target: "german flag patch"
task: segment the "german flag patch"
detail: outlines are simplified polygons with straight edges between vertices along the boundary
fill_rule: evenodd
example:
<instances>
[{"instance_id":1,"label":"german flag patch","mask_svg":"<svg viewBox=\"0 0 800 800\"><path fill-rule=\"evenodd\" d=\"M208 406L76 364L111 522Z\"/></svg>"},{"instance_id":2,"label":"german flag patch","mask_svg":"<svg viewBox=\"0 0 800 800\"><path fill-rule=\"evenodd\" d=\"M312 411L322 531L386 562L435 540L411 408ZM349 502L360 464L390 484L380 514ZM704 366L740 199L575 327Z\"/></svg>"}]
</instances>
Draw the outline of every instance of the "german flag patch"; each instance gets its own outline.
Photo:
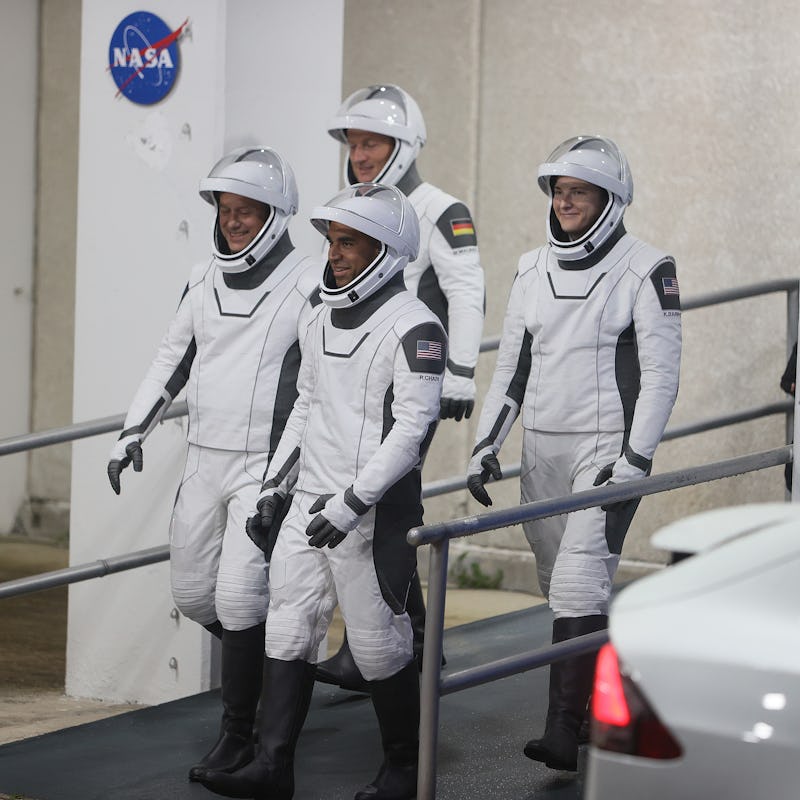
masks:
<instances>
[{"instance_id":1,"label":"german flag patch","mask_svg":"<svg viewBox=\"0 0 800 800\"><path fill-rule=\"evenodd\" d=\"M436 223L437 227L453 250L477 246L477 240L475 227L468 208L463 203L457 202L450 206L439 218Z\"/></svg>"},{"instance_id":2,"label":"german flag patch","mask_svg":"<svg viewBox=\"0 0 800 800\"><path fill-rule=\"evenodd\" d=\"M474 226L471 219L454 219L450 221L451 230L454 237L465 236L475 236Z\"/></svg>"}]
</instances>

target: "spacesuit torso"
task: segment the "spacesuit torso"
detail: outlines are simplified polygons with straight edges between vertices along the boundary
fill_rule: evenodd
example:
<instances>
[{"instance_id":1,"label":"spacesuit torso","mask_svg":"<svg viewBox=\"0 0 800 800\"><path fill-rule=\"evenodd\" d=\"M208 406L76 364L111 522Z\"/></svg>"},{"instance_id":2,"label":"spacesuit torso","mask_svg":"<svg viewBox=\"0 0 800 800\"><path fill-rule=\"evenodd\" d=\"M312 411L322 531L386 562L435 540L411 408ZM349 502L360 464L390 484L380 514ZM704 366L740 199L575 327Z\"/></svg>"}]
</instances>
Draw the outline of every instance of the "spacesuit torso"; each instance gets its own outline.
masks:
<instances>
[{"instance_id":1,"label":"spacesuit torso","mask_svg":"<svg viewBox=\"0 0 800 800\"><path fill-rule=\"evenodd\" d=\"M492 430L501 416L504 433L521 409L523 428L549 432L626 431L633 451L650 460L671 412L677 391L681 345L680 309L674 260L626 232L600 261L585 269L562 267L548 245L522 255L508 305L495 376L485 402L477 439L492 438Z\"/></svg>"},{"instance_id":2,"label":"spacesuit torso","mask_svg":"<svg viewBox=\"0 0 800 800\"><path fill-rule=\"evenodd\" d=\"M321 265L292 251L277 264L263 282L253 288L232 288L212 262L194 267L176 315L160 345L155 358L131 406L124 428L140 427L146 434L185 383L189 414L188 441L199 446L250 452L273 452L296 397L296 381L300 360L299 334L312 310L311 299L320 281Z\"/></svg>"},{"instance_id":3,"label":"spacesuit torso","mask_svg":"<svg viewBox=\"0 0 800 800\"><path fill-rule=\"evenodd\" d=\"M306 335L303 360L298 381L299 398L267 474L267 480L278 474L299 446L299 471L296 490L319 494L341 491L351 485L357 498L368 508L381 500L392 486L419 467L429 428L438 418L441 373L446 353L446 338L432 313L408 291L401 290L369 298L359 306L338 312L322 306L313 317ZM419 471L411 476L417 487L415 502L419 501Z\"/></svg>"}]
</instances>

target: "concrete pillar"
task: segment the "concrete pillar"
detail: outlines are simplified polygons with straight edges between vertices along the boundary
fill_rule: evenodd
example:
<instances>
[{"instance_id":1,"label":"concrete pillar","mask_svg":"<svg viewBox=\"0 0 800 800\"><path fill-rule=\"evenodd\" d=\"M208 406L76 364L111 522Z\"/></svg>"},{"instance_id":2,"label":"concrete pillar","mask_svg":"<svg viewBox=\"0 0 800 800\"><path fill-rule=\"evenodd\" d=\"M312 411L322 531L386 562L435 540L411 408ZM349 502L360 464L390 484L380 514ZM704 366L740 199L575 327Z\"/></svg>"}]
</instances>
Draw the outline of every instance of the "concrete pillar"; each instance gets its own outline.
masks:
<instances>
[{"instance_id":1,"label":"concrete pillar","mask_svg":"<svg viewBox=\"0 0 800 800\"><path fill-rule=\"evenodd\" d=\"M83 0L76 308L74 419L87 420L125 411L175 310L192 263L208 257L214 213L197 193L198 181L224 152L243 143L266 143L281 151L296 169L302 207L290 230L299 248L319 253L322 241L307 221L311 208L329 197L338 188L337 146L325 133L324 120L341 96L342 1L282 3L278 0L153 0L147 7L173 30L189 20L179 44L181 71L172 91L156 105L138 105L119 95L107 68L110 36L132 7L121 0ZM118 701L162 702L206 689L212 684L210 637L198 626L173 613L167 563L70 587L66 693ZM108 454L116 436L109 435L81 441L73 446L70 562L76 564L166 543L169 517L185 454L184 423L170 420L154 431L144 446L144 472L122 474L122 496L113 495L105 474Z\"/></svg>"}]
</instances>

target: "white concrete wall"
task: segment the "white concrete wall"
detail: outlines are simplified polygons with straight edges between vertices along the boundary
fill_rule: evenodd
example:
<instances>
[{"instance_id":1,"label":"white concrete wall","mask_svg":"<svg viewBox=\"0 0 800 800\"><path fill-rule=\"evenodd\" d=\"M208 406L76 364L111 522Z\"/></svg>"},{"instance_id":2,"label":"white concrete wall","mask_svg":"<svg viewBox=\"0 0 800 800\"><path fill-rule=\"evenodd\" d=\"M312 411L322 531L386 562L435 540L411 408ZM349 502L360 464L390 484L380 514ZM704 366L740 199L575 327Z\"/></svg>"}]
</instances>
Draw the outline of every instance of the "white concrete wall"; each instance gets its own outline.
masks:
<instances>
[{"instance_id":1,"label":"white concrete wall","mask_svg":"<svg viewBox=\"0 0 800 800\"><path fill-rule=\"evenodd\" d=\"M27 0L3 0L0 34L0 49L7 67L0 72L0 105L4 110L4 121L0 135L0 173L3 177L4 188L0 202L0 239L3 243L0 267L0 370L4 387L0 397L0 439L28 432L31 383L32 320L34 297L33 268L38 60L38 5ZM19 454L0 458L0 535L10 533L18 509L25 495L27 455Z\"/></svg>"},{"instance_id":2,"label":"white concrete wall","mask_svg":"<svg viewBox=\"0 0 800 800\"><path fill-rule=\"evenodd\" d=\"M796 250L794 210L800 202L800 156L793 132L800 103L800 51L797 46L800 5L786 0L766 0L756 7L744 0L598 0L557 4L528 0L408 0L400 4L345 0L344 92L378 81L399 82L417 98L425 116L430 137L420 157L420 174L471 203L487 278L486 335L498 334L518 257L545 240L546 199L536 185L536 167L561 140L578 133L602 133L616 139L629 158L635 182L635 201L625 218L630 232L675 255L683 297L800 273ZM785 398L777 384L786 361L785 297L777 295L685 314L681 390L672 420L677 425ZM664 523L696 511L734 503L783 499L782 469L776 468L643 500L622 557L644 561L663 558L648 545L650 534ZM784 443L784 420L774 417L661 445L653 467L657 473L779 446ZM453 548L481 559L487 572L503 568L505 587L537 590L531 555L519 529L510 529L459 541ZM463 473L476 426L475 416L466 424L442 423L425 464L425 481ZM426 502L426 520L436 521L483 510L465 493ZM519 502L518 480L509 480L492 488L496 508ZM483 355L477 374L480 398L487 392L495 355ZM519 425L501 452L501 461L519 461Z\"/></svg>"},{"instance_id":3,"label":"white concrete wall","mask_svg":"<svg viewBox=\"0 0 800 800\"><path fill-rule=\"evenodd\" d=\"M192 27L181 43L182 72L172 93L159 104L146 108L115 97L116 87L104 68L109 40L118 22L133 9L123 0L84 0L83 7L74 415L78 421L117 413L128 405L175 310L191 264L208 255L213 214L197 193L198 181L226 150L243 143L265 142L277 148L296 169L302 207L290 230L298 247L319 252L322 242L306 220L311 207L328 198L338 187L337 145L325 133L324 120L340 98L343 12L339 0L282 2L278 0L151 0L148 8L175 28L188 16ZM199 626L182 618L174 619L166 563L70 587L66 689L70 695L155 703L205 690L211 681L210 638ZM109 489L105 466L115 435L77 442L73 448L70 562L75 564L166 543L169 516L185 453L184 430L181 421L167 421L144 444L144 472L124 471L120 498Z\"/></svg>"}]
</instances>

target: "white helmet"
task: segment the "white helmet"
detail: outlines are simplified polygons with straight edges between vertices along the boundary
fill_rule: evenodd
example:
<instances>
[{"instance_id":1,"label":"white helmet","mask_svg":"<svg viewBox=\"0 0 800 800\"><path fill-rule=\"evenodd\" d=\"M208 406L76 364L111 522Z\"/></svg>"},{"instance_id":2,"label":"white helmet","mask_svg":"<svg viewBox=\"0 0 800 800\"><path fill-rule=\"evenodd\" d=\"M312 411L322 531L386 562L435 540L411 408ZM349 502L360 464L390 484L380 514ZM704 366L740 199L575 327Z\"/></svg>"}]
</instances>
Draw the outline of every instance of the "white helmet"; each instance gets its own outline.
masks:
<instances>
[{"instance_id":1,"label":"white helmet","mask_svg":"<svg viewBox=\"0 0 800 800\"><path fill-rule=\"evenodd\" d=\"M406 91L396 85L385 84L370 86L356 91L344 100L336 115L328 124L328 134L347 145L347 130L352 129L368 131L385 135L395 139L396 143L394 150L384 167L374 180L385 185L395 185L416 159L427 138L424 119L417 103ZM350 185L356 182L348 157L344 166L344 181Z\"/></svg>"},{"instance_id":2,"label":"white helmet","mask_svg":"<svg viewBox=\"0 0 800 800\"><path fill-rule=\"evenodd\" d=\"M612 140L599 136L576 136L565 141L556 148L538 169L538 182L540 187L550 198L547 225L548 239L557 257L562 260L575 260L583 258L603 244L620 224L626 207L633 202L633 181L627 161L623 153ZM602 188L608 193L608 202L593 226L577 240L569 240L562 230L553 210L553 186L558 176L566 176L582 180Z\"/></svg>"},{"instance_id":3,"label":"white helmet","mask_svg":"<svg viewBox=\"0 0 800 800\"><path fill-rule=\"evenodd\" d=\"M419 221L412 206L404 194L396 187L372 183L359 183L342 190L323 206L315 208L311 216L311 222L318 231L327 237L329 222L336 222L359 231L384 245L372 263L344 287L338 288L334 281L330 264L326 264L320 289L321 298L329 307L342 308L354 306L368 297L404 269L407 263L416 259L419 251Z\"/></svg>"},{"instance_id":4,"label":"white helmet","mask_svg":"<svg viewBox=\"0 0 800 800\"><path fill-rule=\"evenodd\" d=\"M212 205L217 206L219 193L225 192L239 195L265 203L268 207L268 215L264 225L250 244L237 253L231 253L219 227L219 214L215 223L212 247L216 266L225 273L237 273L245 271L261 260L281 237L298 207L298 190L293 172L289 164L273 149L265 146L249 146L236 149L219 160L212 169L208 176L200 180L200 196Z\"/></svg>"}]
</instances>

